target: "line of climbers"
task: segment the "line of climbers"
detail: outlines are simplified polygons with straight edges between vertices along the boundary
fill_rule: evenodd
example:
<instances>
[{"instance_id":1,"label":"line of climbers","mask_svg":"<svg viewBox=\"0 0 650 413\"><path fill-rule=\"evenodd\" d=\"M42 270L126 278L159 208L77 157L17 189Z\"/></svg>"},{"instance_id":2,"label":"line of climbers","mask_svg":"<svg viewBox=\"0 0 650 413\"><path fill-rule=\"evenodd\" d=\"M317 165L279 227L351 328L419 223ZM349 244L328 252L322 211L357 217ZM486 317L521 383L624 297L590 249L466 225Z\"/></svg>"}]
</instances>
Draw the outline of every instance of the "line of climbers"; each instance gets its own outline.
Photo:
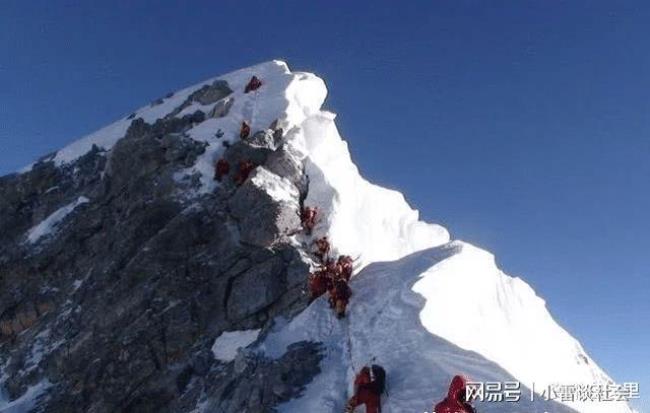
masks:
<instances>
[{"instance_id":1,"label":"line of climbers","mask_svg":"<svg viewBox=\"0 0 650 413\"><path fill-rule=\"evenodd\" d=\"M244 183L252 171L258 166L249 160L243 160L239 161L237 170L233 178L233 182L238 186ZM217 181L222 181L223 177L228 175L230 172L230 165L228 161L222 158L217 161L215 165L215 172L214 179Z\"/></svg>"},{"instance_id":2,"label":"line of climbers","mask_svg":"<svg viewBox=\"0 0 650 413\"><path fill-rule=\"evenodd\" d=\"M381 413L381 399L382 395L388 396L386 384L386 373L383 367L373 363L372 365L363 367L355 377L353 396L347 401L345 413L353 413L358 406L365 405L365 413ZM433 407L432 413L476 413L475 409L466 399L466 380L463 376L457 375L452 380L450 384L447 396Z\"/></svg>"},{"instance_id":3,"label":"line of climbers","mask_svg":"<svg viewBox=\"0 0 650 413\"><path fill-rule=\"evenodd\" d=\"M345 255L341 255L336 258L330 257L330 245L327 236L316 239L313 243L315 247L314 255L319 263L318 269L309 275L309 282L310 302L327 293L329 294L328 300L329 304L339 319L344 317L347 306L352 295L352 291L349 286L349 282L353 272L353 259L349 256ZM310 207L304 207L300 215L303 228L306 233L310 236L315 226L318 215L318 209Z\"/></svg>"},{"instance_id":4,"label":"line of climbers","mask_svg":"<svg viewBox=\"0 0 650 413\"><path fill-rule=\"evenodd\" d=\"M352 293L348 284L353 272L353 260L350 256L342 255L335 259L330 257L330 244L326 235L313 241L315 248L314 255L319 263L318 269L310 275L309 282L310 300L312 301L329 292L329 304L334 310L338 318L344 317L346 308ZM346 413L353 413L357 407L364 405L366 413L381 413L381 395L387 395L386 386L386 373L384 368L376 363L362 368L355 378L353 395L346 404ZM474 409L465 399L466 381L462 376L456 376L452 380L447 397L434 407L433 413L476 413ZM316 207L303 207L300 216L303 229L307 235L311 235L317 223L319 213Z\"/></svg>"},{"instance_id":5,"label":"line of climbers","mask_svg":"<svg viewBox=\"0 0 650 413\"><path fill-rule=\"evenodd\" d=\"M352 292L348 284L353 271L353 259L348 256L340 256L336 259L330 257L330 246L327 237L322 237L314 242L317 250L313 252L319 263L319 269L310 275L309 281L310 297L311 301L329 292L329 304L334 310L338 318L343 318ZM316 208L305 207L301 211L300 215L302 226L307 235L311 235L316 224L318 212ZM251 173L257 166L249 160L240 160L232 181L238 186L243 184ZM214 180L221 182L223 178L231 174L231 165L224 157L215 162L214 171ZM259 89L263 84L257 76L253 76L243 90L245 94ZM239 136L243 141L251 135L251 127L246 121L242 121ZM282 134L282 129L277 127L277 119L271 126L274 130L274 139L278 138L277 134Z\"/></svg>"},{"instance_id":6,"label":"line of climbers","mask_svg":"<svg viewBox=\"0 0 650 413\"><path fill-rule=\"evenodd\" d=\"M233 178L233 182L238 186L244 183L250 174L257 166L249 160L242 160L239 161L237 170ZM221 182L225 176L229 175L231 168L230 164L226 159L222 158L216 162L214 169L214 180ZM244 92L246 94L252 91L255 91L262 86L261 80L255 76L252 77L245 87ZM251 131L251 127L246 121L242 121L240 132L240 139L247 139L250 135ZM274 132L278 132L282 133L281 129ZM222 132L220 136L224 136Z\"/></svg>"},{"instance_id":7,"label":"line of climbers","mask_svg":"<svg viewBox=\"0 0 650 413\"><path fill-rule=\"evenodd\" d=\"M353 272L353 259L347 255L342 255L335 259L330 256L330 244L328 238L325 236L314 240L315 249L314 254L320 264L317 270L309 276L310 302L329 292L328 302L338 318L343 318L352 292L349 286L349 282ZM386 374L385 369L376 363L362 368L355 378L353 396L348 400L345 413L353 413L358 406L364 405L367 413L381 413L381 396L387 394L386 383ZM432 413L476 413L475 409L466 400L466 379L461 376L455 376L450 385L447 397L439 403L435 405ZM316 207L303 207L300 216L302 227L306 234L310 236L317 223L318 211ZM244 183L250 174L258 166L249 160L241 160L232 181L238 186ZM216 161L214 179L221 182L224 176L230 175L230 163L222 158ZM255 91L262 86L261 80L254 75L245 87L244 93ZM250 136L251 128L247 122L243 121L240 130L240 139L246 139ZM281 133L281 129L275 131Z\"/></svg>"}]
</instances>

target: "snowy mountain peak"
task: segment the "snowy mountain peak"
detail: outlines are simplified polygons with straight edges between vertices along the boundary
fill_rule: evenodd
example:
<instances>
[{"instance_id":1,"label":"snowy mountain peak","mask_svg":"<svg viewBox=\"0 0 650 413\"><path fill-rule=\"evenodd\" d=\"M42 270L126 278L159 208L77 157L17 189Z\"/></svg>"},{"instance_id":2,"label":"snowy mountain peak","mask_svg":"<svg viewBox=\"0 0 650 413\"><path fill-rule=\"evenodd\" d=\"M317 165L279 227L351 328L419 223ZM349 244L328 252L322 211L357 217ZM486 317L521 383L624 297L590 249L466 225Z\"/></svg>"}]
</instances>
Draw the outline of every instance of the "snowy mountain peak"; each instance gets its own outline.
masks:
<instances>
[{"instance_id":1,"label":"snowy mountain peak","mask_svg":"<svg viewBox=\"0 0 650 413\"><path fill-rule=\"evenodd\" d=\"M25 293L5 298L16 301L0 309L0 324L28 355L39 342L34 327L50 332L71 321L82 332L45 346L54 358L61 342L80 339L79 349L88 341L106 353L78 358L99 364L95 372L149 372L147 377L120 376L120 380L149 380L151 395L165 387L179 411L208 411L216 405L228 412L245 411L233 401L266 387L254 378L277 374L279 366L298 369L311 381L295 383L269 398L281 412L342 412L356 370L374 358L387 369L390 397L384 402L388 412L424 412L445 395L450 378L461 373L477 381L516 381L539 395L551 384L607 384L612 380L586 355L580 344L554 321L541 298L523 280L505 275L496 265L494 255L462 241L452 241L446 228L422 221L401 193L374 185L361 176L335 124L335 115L322 109L328 92L324 82L314 74L290 71L285 62L271 61L216 77L162 98L126 117L75 142L24 171L27 184L3 183L13 195L21 185L33 187L34 202L26 214L18 200L7 207L18 224L6 221L7 253L0 249L0 259L15 266L15 274L43 266L62 282L42 293L35 287L42 279L24 287ZM303 291L307 279L310 242L327 235L334 253L355 258L355 274L347 319L336 320L323 296L307 306ZM624 402L566 402L562 404L540 400L531 403L481 403L481 412L551 412L620 413L632 411ZM215 179L215 163L239 150L265 159L242 177L238 187ZM44 389L45 375L38 381L13 358L13 369L22 375L12 386L13 394L30 394L28 389ZM317 208L316 225L311 235L298 234L300 207ZM47 163L51 176L65 181L67 192L51 192L35 173ZM134 388L128 406L154 406L158 398ZM90 306L86 297L100 298L93 308L118 307L111 317L84 313ZM47 303L29 321L21 324L22 308L39 308L41 301ZM246 148L229 149L241 142L244 122L251 130ZM111 377L104 382L103 397L114 396ZM259 89L246 90L253 75L261 81ZM81 386L81 380L58 385L67 390ZM57 250L56 238L76 252ZM164 325L160 346L150 330L158 331ZM17 403L0 400L0 411ZM25 269L22 262L28 258L38 261ZM267 231L269 220L282 234ZM105 328L104 336L84 328ZM28 249L32 243L43 246L37 253ZM164 383L184 383L169 391ZM167 374L160 384L150 377ZM306 343L322 343L318 351ZM98 391L93 382L85 391Z\"/></svg>"},{"instance_id":2,"label":"snowy mountain peak","mask_svg":"<svg viewBox=\"0 0 650 413\"><path fill-rule=\"evenodd\" d=\"M136 110L133 114L81 139L58 151L52 159L60 167L73 162L96 146L108 152L126 133L133 119L140 118L149 123L171 116L180 117L199 111L210 114L222 103L223 99L206 104L187 100L197 91L218 81L225 81L232 92L225 99L231 102L226 113L209 117L186 132L193 140L207 144L206 150L186 172L186 176L199 174L202 185L199 193L213 191L216 185L213 179L215 160L222 156L225 148L223 142L237 142L241 123L246 121L253 131L268 129L274 122L285 130L287 150L305 163L306 173L310 181L310 189L304 205L318 207L323 217L316 232L327 234L334 249L358 258L358 267L363 266L370 262L396 259L413 252L449 242L449 234L443 227L419 221L419 214L408 205L401 193L371 184L362 177L352 161L346 142L340 137L334 121L336 115L321 109L327 95L327 89L323 80L311 73L291 72L285 62L274 60L210 79L177 92L168 97ZM264 85L254 93L244 94L245 86L253 76L260 78ZM180 112L176 109L185 106Z\"/></svg>"}]
</instances>

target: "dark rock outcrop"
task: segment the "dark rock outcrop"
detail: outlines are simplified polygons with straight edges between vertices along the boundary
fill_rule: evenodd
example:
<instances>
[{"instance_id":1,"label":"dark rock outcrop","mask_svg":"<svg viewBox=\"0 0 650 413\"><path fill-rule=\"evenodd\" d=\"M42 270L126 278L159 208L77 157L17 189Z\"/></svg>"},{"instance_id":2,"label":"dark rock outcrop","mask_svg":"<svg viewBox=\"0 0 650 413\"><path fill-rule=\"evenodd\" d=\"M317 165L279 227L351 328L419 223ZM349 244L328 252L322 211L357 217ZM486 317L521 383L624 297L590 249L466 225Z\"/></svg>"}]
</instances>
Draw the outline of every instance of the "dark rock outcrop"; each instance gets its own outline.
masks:
<instances>
[{"instance_id":1,"label":"dark rock outcrop","mask_svg":"<svg viewBox=\"0 0 650 413\"><path fill-rule=\"evenodd\" d=\"M209 113L208 116L212 118L218 118L225 117L229 112L235 100L231 98L223 98L216 103L213 108Z\"/></svg>"},{"instance_id":2,"label":"dark rock outcrop","mask_svg":"<svg viewBox=\"0 0 650 413\"><path fill-rule=\"evenodd\" d=\"M232 91L226 82L222 80L216 80L211 84L205 85L189 95L185 101L166 116L167 119L171 119L175 117L186 108L195 102L201 105L208 105L219 101L227 97L232 94ZM224 101L221 111L224 113L220 116L225 116L233 101L228 102ZM214 117L214 108L212 114Z\"/></svg>"},{"instance_id":3,"label":"dark rock outcrop","mask_svg":"<svg viewBox=\"0 0 650 413\"><path fill-rule=\"evenodd\" d=\"M240 187L228 182L213 192L192 198L185 195L198 185L198 180L176 180L177 173L187 170L205 150L204 144L191 140L184 132L206 118L200 111L180 118L169 116L152 124L134 118L125 136L107 153L97 147L71 164L56 166L48 157L37 163L30 172L0 178L0 365L7 379L3 385L11 400L20 397L33 385L46 380L51 385L38 404L36 411L61 412L190 412L201 402L219 412L269 412L280 403L298 395L305 384L319 371L320 351L316 343L303 343L290 348L282 358L273 361L251 353L228 364L215 360L209 348L221 332L242 329L268 329L274 316L292 317L308 305L303 291L309 267L296 247L286 242L288 235L300 228L298 209L304 186L301 165L294 164L275 141L237 142L225 154L233 163L248 158L260 165ZM81 195L90 201L60 222L56 232L33 245L24 241L29 229ZM217 81L198 90L186 102L214 103L232 93L226 84ZM279 199L268 193L267 183L289 187L292 199Z\"/></svg>"},{"instance_id":4,"label":"dark rock outcrop","mask_svg":"<svg viewBox=\"0 0 650 413\"><path fill-rule=\"evenodd\" d=\"M286 353L279 360L271 360L248 353L241 353L232 365L225 369L214 372L208 379L221 383L209 392L211 402L208 402L207 411L217 411L227 413L270 413L275 411L274 406L299 396L304 389L304 384L309 382L311 378L320 373L319 365L322 358L320 345L315 343L299 342L289 346ZM220 400L216 405L214 400Z\"/></svg>"},{"instance_id":5,"label":"dark rock outcrop","mask_svg":"<svg viewBox=\"0 0 650 413\"><path fill-rule=\"evenodd\" d=\"M258 167L229 201L230 212L238 220L242 241L249 244L265 247L270 246L282 240L284 236L297 233L301 228L299 205L297 201L299 197L298 190L287 180L270 172L265 167ZM295 203L291 200L275 199L268 191L265 185L273 186L272 190L295 191Z\"/></svg>"}]
</instances>

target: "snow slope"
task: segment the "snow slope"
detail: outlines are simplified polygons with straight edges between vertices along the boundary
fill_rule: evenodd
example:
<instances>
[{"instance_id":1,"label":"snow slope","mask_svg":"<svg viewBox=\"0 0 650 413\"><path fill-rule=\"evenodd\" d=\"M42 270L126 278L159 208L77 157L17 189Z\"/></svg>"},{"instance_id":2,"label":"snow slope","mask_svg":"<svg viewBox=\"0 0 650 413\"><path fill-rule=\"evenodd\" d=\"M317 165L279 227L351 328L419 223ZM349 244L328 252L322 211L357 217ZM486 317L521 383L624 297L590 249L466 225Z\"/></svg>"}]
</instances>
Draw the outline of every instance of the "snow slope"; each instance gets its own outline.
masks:
<instances>
[{"instance_id":1,"label":"snow slope","mask_svg":"<svg viewBox=\"0 0 650 413\"><path fill-rule=\"evenodd\" d=\"M216 79L226 80L233 91L233 103L227 116L208 119L187 132L194 139L207 143L207 150L185 174L200 174L202 188L188 197L213 190L216 184L212 179L214 162L223 152L223 140L236 140L241 122L246 119L253 131L268 128L275 120L285 130L285 147L305 166L310 182L306 205L319 207L320 217L314 236L328 236L335 252L357 257L357 273L352 284L354 295L350 305L349 317L342 321L333 318L324 299L319 299L293 320L278 324L256 349L270 356L280 356L288 344L305 339L325 342L327 350L322 372L307 388L303 397L291 401L282 406L283 412L341 412L345 402L354 371L374 357L388 369L390 394L386 404L388 412L425 412L444 395L453 374L462 373L477 381L519 381L538 390L549 384L605 383L611 381L584 352L580 344L553 320L544 303L524 281L507 276L498 270L491 255L468 244L450 241L449 233L438 225L422 222L400 193L371 184L362 177L351 159L346 142L341 138L335 124L335 115L321 109L327 94L324 82L313 74L290 71L284 62L272 61L231 73L182 90L158 105L141 108L135 114L149 122L166 115L183 102L192 92ZM128 128L130 120L123 119L59 151L53 159L59 166L72 162L96 145L110 153L110 149ZM540 401L535 403L483 404L480 412L570 412L567 407ZM583 413L630 413L629 407L621 403L570 404ZM263 86L255 93L243 94L244 86L253 74L262 79ZM274 199L293 198L282 185L268 185ZM213 105L205 107L192 106L177 116L195 109L209 111Z\"/></svg>"},{"instance_id":2,"label":"snow slope","mask_svg":"<svg viewBox=\"0 0 650 413\"><path fill-rule=\"evenodd\" d=\"M463 373L475 380L494 381L515 380L498 365L476 353L461 348L423 328L421 318L422 310L431 299L413 291L413 286L419 282L422 272L461 251L461 244L455 243L417 253L394 262L372 264L355 277L352 284L354 296L350 304L348 317L341 322L333 316L324 298L318 300L300 316L269 334L259 350L273 357L280 356L291 342L303 340L323 341L328 349L324 365L324 372L309 385L304 396L286 403L280 411L288 413L304 411L325 412L342 412L345 401L351 394L350 382L360 367L371 362L379 363L387 369L388 397L383 400L385 412L429 412L433 404L442 398L453 375ZM484 404L479 411L492 412L541 412L545 411L566 412L571 410L547 403L535 404L520 403L516 404ZM450 291L439 291L444 294Z\"/></svg>"},{"instance_id":3,"label":"snow slope","mask_svg":"<svg viewBox=\"0 0 650 413\"><path fill-rule=\"evenodd\" d=\"M416 253L396 261L371 264L354 278L351 286L354 292L347 319L339 321L333 315L324 298L318 299L303 313L290 322L279 326L269 334L258 350L272 357L281 355L288 344L303 340L323 341L328 348L322 374L308 386L304 395L283 405L282 412L289 413L304 411L325 412L340 412L351 391L350 386L356 370L374 360L387 369L389 396L384 402L387 412L425 412L444 397L451 378L456 374L464 374L472 380L482 382L505 382L518 381L522 383L522 400L517 403L477 403L480 412L524 413L580 411L590 413L630 412L629 406L620 402L601 402L567 403L569 407L545 400L538 393L550 384L582 384L606 383L610 380L585 354L578 342L554 322L540 298L520 279L507 276L497 269L490 254L466 243L457 241ZM533 382L535 391L534 402L530 401Z\"/></svg>"},{"instance_id":4,"label":"snow slope","mask_svg":"<svg viewBox=\"0 0 650 413\"><path fill-rule=\"evenodd\" d=\"M553 384L583 384L606 383L611 381L606 375L585 352L581 345L554 321L546 308L545 303L522 279L510 277L499 270L491 254L468 244L463 244L460 252L422 273L418 282L413 285L413 290L427 299L420 315L421 324L426 330L455 344L464 349L474 351L497 363L527 386L541 390ZM568 404L582 411L597 412L627 411L625 405L610 402L599 405L588 402ZM463 304L458 305L459 298Z\"/></svg>"}]
</instances>

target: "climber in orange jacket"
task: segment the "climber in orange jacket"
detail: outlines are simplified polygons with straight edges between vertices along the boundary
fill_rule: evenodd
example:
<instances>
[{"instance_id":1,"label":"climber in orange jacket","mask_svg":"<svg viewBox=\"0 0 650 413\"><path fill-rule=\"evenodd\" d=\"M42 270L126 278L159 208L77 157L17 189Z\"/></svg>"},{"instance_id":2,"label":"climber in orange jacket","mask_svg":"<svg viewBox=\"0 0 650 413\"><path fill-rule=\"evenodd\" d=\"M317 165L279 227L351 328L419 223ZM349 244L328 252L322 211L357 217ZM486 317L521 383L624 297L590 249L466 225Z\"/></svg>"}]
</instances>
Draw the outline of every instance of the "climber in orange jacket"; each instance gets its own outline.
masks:
<instances>
[{"instance_id":1,"label":"climber in orange jacket","mask_svg":"<svg viewBox=\"0 0 650 413\"><path fill-rule=\"evenodd\" d=\"M301 211L300 217L302 226L305 231L310 236L316 224L316 220L318 213L316 208L308 207L304 207Z\"/></svg>"},{"instance_id":2,"label":"climber in orange jacket","mask_svg":"<svg viewBox=\"0 0 650 413\"><path fill-rule=\"evenodd\" d=\"M234 177L234 181L237 186L242 185L246 180L252 171L256 168L255 164L248 160L244 160L239 162L239 166L238 171Z\"/></svg>"},{"instance_id":3,"label":"climber in orange jacket","mask_svg":"<svg viewBox=\"0 0 650 413\"><path fill-rule=\"evenodd\" d=\"M327 274L330 279L334 280L338 278L339 278L339 268L335 260L331 259L327 259L321 263L320 267L321 267L323 272Z\"/></svg>"},{"instance_id":4,"label":"climber in orange jacket","mask_svg":"<svg viewBox=\"0 0 650 413\"><path fill-rule=\"evenodd\" d=\"M310 298L310 302L316 299L324 294L331 289L333 285L332 280L328 273L324 270L320 270L310 275L309 282Z\"/></svg>"},{"instance_id":5,"label":"climber in orange jacket","mask_svg":"<svg viewBox=\"0 0 650 413\"><path fill-rule=\"evenodd\" d=\"M466 379L458 374L452 379L447 396L443 401L434 406L434 413L476 413L475 409L466 401Z\"/></svg>"},{"instance_id":6,"label":"climber in orange jacket","mask_svg":"<svg viewBox=\"0 0 650 413\"><path fill-rule=\"evenodd\" d=\"M224 176L228 174L230 170L230 165L228 161L222 158L223 159L219 159L215 165L215 170L214 179L218 181L221 181L223 177Z\"/></svg>"},{"instance_id":7,"label":"climber in orange jacket","mask_svg":"<svg viewBox=\"0 0 650 413\"><path fill-rule=\"evenodd\" d=\"M316 245L316 249L315 253L314 253L321 263L325 264L327 261L327 257L329 253L330 249L330 244L327 235L323 237L318 239L314 242Z\"/></svg>"},{"instance_id":8,"label":"climber in orange jacket","mask_svg":"<svg viewBox=\"0 0 650 413\"><path fill-rule=\"evenodd\" d=\"M338 271L342 277L349 281L352 275L353 271L353 261L351 257L346 255L341 255L343 256L339 256L337 261Z\"/></svg>"},{"instance_id":9,"label":"climber in orange jacket","mask_svg":"<svg viewBox=\"0 0 650 413\"><path fill-rule=\"evenodd\" d=\"M350 299L352 295L352 291L349 286L345 279L340 278L333 280L332 286L329 291L329 304L334 310L337 318L342 319L345 315L346 309Z\"/></svg>"},{"instance_id":10,"label":"climber in orange jacket","mask_svg":"<svg viewBox=\"0 0 650 413\"><path fill-rule=\"evenodd\" d=\"M251 132L251 128L250 127L246 121L242 121L242 124L240 130L240 139L244 140L244 139L248 138Z\"/></svg>"},{"instance_id":11,"label":"climber in orange jacket","mask_svg":"<svg viewBox=\"0 0 650 413\"><path fill-rule=\"evenodd\" d=\"M354 387L354 394L352 398L350 398L346 406L345 413L353 413L358 406L365 405L366 413L381 413L381 395L383 391L385 377L381 378L382 383L379 383L379 380L373 380L373 375L370 367L364 366L355 378Z\"/></svg>"},{"instance_id":12,"label":"climber in orange jacket","mask_svg":"<svg viewBox=\"0 0 650 413\"><path fill-rule=\"evenodd\" d=\"M244 93L248 93L256 90L263 85L260 79L255 76L252 76L252 77L248 83L245 87L245 89Z\"/></svg>"}]
</instances>

